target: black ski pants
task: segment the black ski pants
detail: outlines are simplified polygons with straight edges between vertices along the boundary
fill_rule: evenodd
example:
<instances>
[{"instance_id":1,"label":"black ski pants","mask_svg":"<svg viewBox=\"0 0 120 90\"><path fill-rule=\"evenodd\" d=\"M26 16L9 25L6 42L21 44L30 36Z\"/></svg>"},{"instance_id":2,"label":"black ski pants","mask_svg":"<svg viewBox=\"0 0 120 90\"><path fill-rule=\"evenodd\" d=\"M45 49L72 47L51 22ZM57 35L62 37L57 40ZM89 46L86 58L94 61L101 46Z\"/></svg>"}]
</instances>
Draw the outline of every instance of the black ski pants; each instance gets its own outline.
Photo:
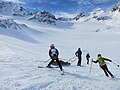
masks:
<instances>
[{"instance_id":1,"label":"black ski pants","mask_svg":"<svg viewBox=\"0 0 120 90\"><path fill-rule=\"evenodd\" d=\"M111 77L113 77L113 75L108 69L108 68L106 64L102 66L100 66L104 72L107 77L109 77L110 74ZM109 74L108 76L108 72Z\"/></svg>"},{"instance_id":2,"label":"black ski pants","mask_svg":"<svg viewBox=\"0 0 120 90\"><path fill-rule=\"evenodd\" d=\"M61 71L62 71L62 65L60 63L59 59L57 57L56 61ZM48 65L49 67L54 61L54 59L52 59Z\"/></svg>"},{"instance_id":3,"label":"black ski pants","mask_svg":"<svg viewBox=\"0 0 120 90\"><path fill-rule=\"evenodd\" d=\"M87 59L87 64L89 64L89 58L85 58Z\"/></svg>"},{"instance_id":4,"label":"black ski pants","mask_svg":"<svg viewBox=\"0 0 120 90\"><path fill-rule=\"evenodd\" d=\"M77 65L80 65L81 67L81 57L78 57L78 61Z\"/></svg>"}]
</instances>

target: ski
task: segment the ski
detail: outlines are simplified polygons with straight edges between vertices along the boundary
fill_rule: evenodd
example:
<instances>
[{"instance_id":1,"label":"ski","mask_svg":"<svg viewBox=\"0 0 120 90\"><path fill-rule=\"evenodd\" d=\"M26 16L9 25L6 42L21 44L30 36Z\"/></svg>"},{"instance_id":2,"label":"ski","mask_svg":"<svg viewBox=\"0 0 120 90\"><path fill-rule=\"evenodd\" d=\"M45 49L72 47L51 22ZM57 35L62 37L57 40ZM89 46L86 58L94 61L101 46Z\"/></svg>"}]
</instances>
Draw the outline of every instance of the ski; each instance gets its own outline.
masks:
<instances>
[{"instance_id":1,"label":"ski","mask_svg":"<svg viewBox=\"0 0 120 90\"><path fill-rule=\"evenodd\" d=\"M37 67L42 69L43 68L53 69L51 68L60 68L56 66L53 67L53 66L49 68L50 67L43 66L39 66ZM63 71L60 72L61 75L65 75Z\"/></svg>"},{"instance_id":2,"label":"ski","mask_svg":"<svg viewBox=\"0 0 120 90\"><path fill-rule=\"evenodd\" d=\"M38 68L49 68L49 67L43 66L38 66ZM50 67L51 68L60 68L56 66L57 67Z\"/></svg>"},{"instance_id":3,"label":"ski","mask_svg":"<svg viewBox=\"0 0 120 90\"><path fill-rule=\"evenodd\" d=\"M118 80L114 77L110 77L110 80Z\"/></svg>"}]
</instances>

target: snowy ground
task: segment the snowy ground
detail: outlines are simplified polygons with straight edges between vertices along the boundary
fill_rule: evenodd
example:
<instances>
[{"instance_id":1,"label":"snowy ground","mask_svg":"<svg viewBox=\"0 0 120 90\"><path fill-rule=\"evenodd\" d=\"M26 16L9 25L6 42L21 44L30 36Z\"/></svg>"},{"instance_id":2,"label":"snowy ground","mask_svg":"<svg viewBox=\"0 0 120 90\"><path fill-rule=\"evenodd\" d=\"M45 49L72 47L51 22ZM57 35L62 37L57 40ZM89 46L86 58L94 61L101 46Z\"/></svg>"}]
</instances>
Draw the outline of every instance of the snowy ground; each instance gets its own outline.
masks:
<instances>
[{"instance_id":1,"label":"snowy ground","mask_svg":"<svg viewBox=\"0 0 120 90\"><path fill-rule=\"evenodd\" d=\"M115 75L115 79L108 78L104 75L103 71L99 68L98 64L93 64L92 67L91 73L89 72L90 70L90 65L86 65L86 63L85 56L88 51L90 53L92 58L95 60L97 59L97 54L100 53L105 57L112 59L114 63L120 64L120 54L119 56L120 50L120 35L119 26L113 26L112 21L104 22L99 22L95 20L91 20L87 22L79 21L73 23L75 24L68 24L68 28L67 26L66 28L67 22L64 27L63 24L59 25L58 27L53 25L51 26L49 25L39 24L36 22L29 21L25 19L17 18L15 18L15 21L21 24L25 24L31 28L31 30L24 33L31 36L32 39L27 40L23 40L23 38L27 38L22 34L21 35L22 39L15 37L14 34L9 31L11 30L7 31L12 34L11 35L12 36L6 35L0 34L0 69L1 67L0 74L0 90L120 90L120 68L113 64L109 62L107 62L107 64L111 72ZM64 66L63 68L65 72L65 75L60 75L60 71L58 68L50 69L45 68L41 69L36 67L39 66L46 66L49 62L45 63L42 61L46 61L50 57L48 55L49 45L53 43L54 43L57 49L59 50L60 54L60 58L66 59L66 61L75 56L74 54L78 47L80 47L81 48L83 52L82 57L82 63L83 67L80 67L76 66L77 61L72 62L70 66ZM36 31L38 32L40 33L36 33ZM35 42L33 42L34 38ZM12 35L13 34L14 38Z\"/></svg>"}]
</instances>

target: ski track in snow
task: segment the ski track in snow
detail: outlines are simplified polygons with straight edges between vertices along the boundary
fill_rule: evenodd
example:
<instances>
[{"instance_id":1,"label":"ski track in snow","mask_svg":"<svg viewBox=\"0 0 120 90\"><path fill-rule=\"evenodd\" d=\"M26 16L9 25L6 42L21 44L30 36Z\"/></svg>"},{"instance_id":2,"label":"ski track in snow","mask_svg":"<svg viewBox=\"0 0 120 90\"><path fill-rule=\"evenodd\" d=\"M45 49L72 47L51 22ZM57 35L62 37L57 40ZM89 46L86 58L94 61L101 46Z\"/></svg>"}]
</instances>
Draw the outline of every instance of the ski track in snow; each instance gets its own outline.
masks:
<instances>
[{"instance_id":1,"label":"ski track in snow","mask_svg":"<svg viewBox=\"0 0 120 90\"><path fill-rule=\"evenodd\" d=\"M3 61L1 60L0 64L0 68L2 68L3 69L0 75L2 78L1 82L3 82L4 83L0 84L1 90L84 90L106 90L118 90L119 88L120 77L117 76L115 79L113 79L105 77L102 71L98 70L97 66L92 66L93 70L89 74L90 65L84 65L83 67L79 67L74 64L70 66L64 66L65 75L60 75L60 70L57 68L52 69L46 68L42 68L44 69L37 68L36 61L29 61L33 58L28 58L26 59L22 57L16 56L8 56L8 58L12 61ZM7 58L5 57L0 56L1 57L5 59ZM11 72L13 73L10 73ZM5 75L2 75L3 74Z\"/></svg>"},{"instance_id":2,"label":"ski track in snow","mask_svg":"<svg viewBox=\"0 0 120 90\"><path fill-rule=\"evenodd\" d=\"M120 58L119 53L120 44L119 39L120 41L120 35L118 34L119 30L118 31L119 27L117 27L117 33L112 31L114 31L115 30L111 27L108 31L108 27L106 30L106 25L103 23L95 21L79 22L77 22L70 27L72 28L65 28L65 30L53 27L49 25L42 25L38 26L36 23L25 20L15 20L19 23L27 22L27 25L34 29L32 30L33 34L36 29L38 32L43 32L41 36L41 33L37 37L35 33L33 36L31 32L32 39L33 38L39 43L33 43L25 42L24 40L13 37L8 36L0 35L0 69L1 67L0 74L0 90L120 90L120 68L117 67L113 64L108 62L107 64L111 72L115 75L115 79L110 78L112 77L107 78L99 67L98 64L93 64L92 67L91 73L89 73L90 67L90 65L86 65L86 63L85 56L87 52L90 52L91 56L94 60L96 60L96 56L98 53L102 53L104 57L105 56L112 59L115 62L119 64L120 63L119 58ZM72 62L72 65L68 66L63 66L64 72L65 70L65 75L60 75L60 71L59 68L47 69L49 68L36 68L39 66L45 66L49 63L48 62L46 63L42 62L45 61L49 58L48 54L49 46L51 43L55 43L55 45L58 49L60 52L60 56L58 56L64 58L67 60L73 56L78 47L82 47L81 48L83 52L82 57L82 61L83 67L80 67L76 66L77 61ZM107 24L111 25L111 22ZM111 30L112 32L109 31Z\"/></svg>"}]
</instances>

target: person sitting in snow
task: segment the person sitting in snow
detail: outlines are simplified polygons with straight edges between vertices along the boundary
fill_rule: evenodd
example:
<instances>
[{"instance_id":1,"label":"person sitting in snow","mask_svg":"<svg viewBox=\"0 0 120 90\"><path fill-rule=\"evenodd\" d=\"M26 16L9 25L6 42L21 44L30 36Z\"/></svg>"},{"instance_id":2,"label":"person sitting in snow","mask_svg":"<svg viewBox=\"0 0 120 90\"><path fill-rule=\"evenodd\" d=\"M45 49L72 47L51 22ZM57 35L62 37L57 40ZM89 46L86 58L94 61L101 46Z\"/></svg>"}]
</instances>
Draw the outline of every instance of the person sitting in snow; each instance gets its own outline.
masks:
<instances>
[{"instance_id":1,"label":"person sitting in snow","mask_svg":"<svg viewBox=\"0 0 120 90\"><path fill-rule=\"evenodd\" d=\"M87 64L89 64L90 54L88 52L86 55Z\"/></svg>"},{"instance_id":2,"label":"person sitting in snow","mask_svg":"<svg viewBox=\"0 0 120 90\"><path fill-rule=\"evenodd\" d=\"M111 77L114 78L113 74L109 71L107 66L104 60L112 62L113 61L106 58L104 58L100 55L102 54L98 54L98 59L95 61L91 61L95 63L99 62L99 65L104 72L107 77L109 77L110 74ZM108 74L109 74L109 75L108 75Z\"/></svg>"},{"instance_id":3,"label":"person sitting in snow","mask_svg":"<svg viewBox=\"0 0 120 90\"><path fill-rule=\"evenodd\" d=\"M82 52L80 48L78 48L78 49L75 53L76 57L78 57L78 61L77 66L81 66L81 64L82 56L81 58Z\"/></svg>"},{"instance_id":4,"label":"person sitting in snow","mask_svg":"<svg viewBox=\"0 0 120 90\"><path fill-rule=\"evenodd\" d=\"M56 60L57 63L61 71L61 74L64 74L62 67L62 65L61 65L58 57L59 53L57 49L55 48L54 44L51 44L50 46L49 55L52 60L50 62L47 67L50 68L52 67L50 65Z\"/></svg>"}]
</instances>

